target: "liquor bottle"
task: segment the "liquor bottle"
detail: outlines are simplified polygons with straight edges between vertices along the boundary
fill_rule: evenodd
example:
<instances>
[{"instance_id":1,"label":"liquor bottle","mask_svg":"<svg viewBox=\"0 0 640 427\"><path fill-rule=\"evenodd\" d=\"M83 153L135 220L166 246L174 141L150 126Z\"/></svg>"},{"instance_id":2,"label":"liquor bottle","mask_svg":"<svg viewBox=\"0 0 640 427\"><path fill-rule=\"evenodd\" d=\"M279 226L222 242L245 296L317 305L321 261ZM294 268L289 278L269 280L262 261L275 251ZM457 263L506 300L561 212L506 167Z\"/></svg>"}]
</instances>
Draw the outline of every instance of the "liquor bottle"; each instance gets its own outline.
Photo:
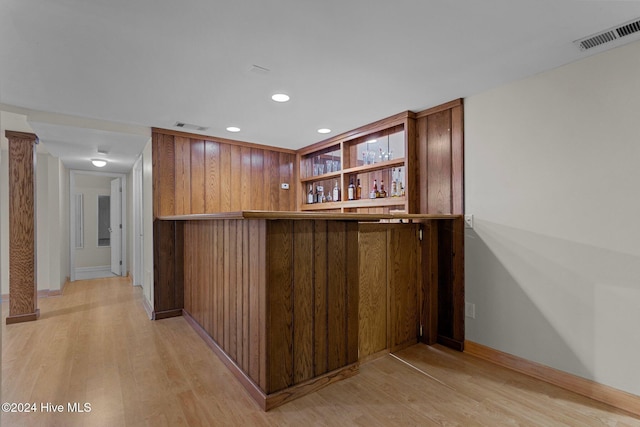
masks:
<instances>
[{"instance_id":1,"label":"liquor bottle","mask_svg":"<svg viewBox=\"0 0 640 427\"><path fill-rule=\"evenodd\" d=\"M379 197L379 194L377 184L377 180L374 179L374 182L373 187L370 193L370 196L368 196L372 199Z\"/></svg>"},{"instance_id":2,"label":"liquor bottle","mask_svg":"<svg viewBox=\"0 0 640 427\"><path fill-rule=\"evenodd\" d=\"M397 186L398 196L405 196L404 191L404 187L403 183L402 176L401 168L398 168L397 182Z\"/></svg>"},{"instance_id":3,"label":"liquor bottle","mask_svg":"<svg viewBox=\"0 0 640 427\"><path fill-rule=\"evenodd\" d=\"M361 199L362 195L362 189L360 181L360 179L357 179L356 195L355 198L357 199Z\"/></svg>"},{"instance_id":4,"label":"liquor bottle","mask_svg":"<svg viewBox=\"0 0 640 427\"><path fill-rule=\"evenodd\" d=\"M396 197L398 196L397 179L396 174L396 170L394 167L392 170L392 184L390 197Z\"/></svg>"},{"instance_id":5,"label":"liquor bottle","mask_svg":"<svg viewBox=\"0 0 640 427\"><path fill-rule=\"evenodd\" d=\"M340 201L340 191L338 186L338 182L336 179L334 185L332 198L334 202Z\"/></svg>"},{"instance_id":6,"label":"liquor bottle","mask_svg":"<svg viewBox=\"0 0 640 427\"><path fill-rule=\"evenodd\" d=\"M381 184L379 193L379 197L382 198L386 198L387 194L384 187L384 182L385 181L381 180Z\"/></svg>"},{"instance_id":7,"label":"liquor bottle","mask_svg":"<svg viewBox=\"0 0 640 427\"><path fill-rule=\"evenodd\" d=\"M311 185L309 185L309 191L307 195L307 202L308 204L312 204L314 203L314 199L313 186Z\"/></svg>"},{"instance_id":8,"label":"liquor bottle","mask_svg":"<svg viewBox=\"0 0 640 427\"><path fill-rule=\"evenodd\" d=\"M350 183L348 187L348 200L354 200L356 191L355 186L353 182L353 178L351 178L350 181Z\"/></svg>"}]
</instances>

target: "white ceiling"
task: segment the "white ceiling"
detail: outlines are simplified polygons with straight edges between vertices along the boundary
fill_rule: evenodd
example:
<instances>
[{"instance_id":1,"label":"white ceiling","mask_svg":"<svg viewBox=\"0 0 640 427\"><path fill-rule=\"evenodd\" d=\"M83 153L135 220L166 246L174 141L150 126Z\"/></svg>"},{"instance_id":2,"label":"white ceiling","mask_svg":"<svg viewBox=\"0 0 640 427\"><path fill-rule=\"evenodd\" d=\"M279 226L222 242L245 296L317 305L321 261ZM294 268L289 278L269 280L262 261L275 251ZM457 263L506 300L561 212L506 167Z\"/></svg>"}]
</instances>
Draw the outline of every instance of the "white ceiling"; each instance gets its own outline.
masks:
<instances>
[{"instance_id":1,"label":"white ceiling","mask_svg":"<svg viewBox=\"0 0 640 427\"><path fill-rule=\"evenodd\" d=\"M320 127L331 127L333 135L405 110L420 110L460 97L464 97L583 58L605 48L581 53L572 41L640 17L640 1L541 0L271 0L216 1L208 0L1 0L0 5L0 105L23 111L48 151L80 169L101 145L107 146L116 166L128 169L150 136L149 127L172 128L176 120L209 127L205 134L296 149L326 138L315 132ZM269 97L276 92L285 92L293 98L287 104L276 104ZM233 125L242 128L241 133L229 134L224 128ZM268 73L252 72L252 64L270 69Z\"/></svg>"}]
</instances>

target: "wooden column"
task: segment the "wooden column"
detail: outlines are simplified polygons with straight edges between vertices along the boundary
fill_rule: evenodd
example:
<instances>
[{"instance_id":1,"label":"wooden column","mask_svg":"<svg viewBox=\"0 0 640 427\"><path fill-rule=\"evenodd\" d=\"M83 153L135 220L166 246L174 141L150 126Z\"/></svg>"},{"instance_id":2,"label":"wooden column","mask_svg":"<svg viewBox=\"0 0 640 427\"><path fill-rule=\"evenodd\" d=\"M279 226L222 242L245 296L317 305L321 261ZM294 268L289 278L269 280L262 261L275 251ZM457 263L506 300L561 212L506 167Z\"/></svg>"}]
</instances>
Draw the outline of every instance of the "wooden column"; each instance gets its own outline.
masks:
<instances>
[{"instance_id":1,"label":"wooden column","mask_svg":"<svg viewBox=\"0 0 640 427\"><path fill-rule=\"evenodd\" d=\"M23 322L36 320L39 316L37 304L36 261L36 205L35 188L36 166L35 146L37 142L37 136L30 133L7 131L5 133L8 140L9 188L9 234L10 238L9 265L10 280L9 299L9 315L6 319L7 324Z\"/></svg>"}]
</instances>

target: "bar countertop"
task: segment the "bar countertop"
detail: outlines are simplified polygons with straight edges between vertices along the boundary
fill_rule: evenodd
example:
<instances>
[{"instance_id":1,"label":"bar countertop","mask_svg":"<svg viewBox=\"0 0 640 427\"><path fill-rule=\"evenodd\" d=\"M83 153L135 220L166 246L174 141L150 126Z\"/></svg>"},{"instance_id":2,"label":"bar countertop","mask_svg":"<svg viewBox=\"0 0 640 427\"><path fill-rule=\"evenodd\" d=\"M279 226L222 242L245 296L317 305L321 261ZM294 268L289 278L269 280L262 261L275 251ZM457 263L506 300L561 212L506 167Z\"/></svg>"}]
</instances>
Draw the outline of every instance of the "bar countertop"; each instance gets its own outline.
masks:
<instances>
[{"instance_id":1,"label":"bar countertop","mask_svg":"<svg viewBox=\"0 0 640 427\"><path fill-rule=\"evenodd\" d=\"M244 210L243 211L227 212L208 214L197 214L166 216L161 216L156 219L162 220L177 221L184 220L184 221L201 220L227 220L250 219L262 219L277 220L281 219L294 220L350 220L362 222L384 222L398 220L406 221L435 220L454 220L462 217L462 215L444 214L373 214L351 213L334 213L312 212L282 211Z\"/></svg>"}]
</instances>

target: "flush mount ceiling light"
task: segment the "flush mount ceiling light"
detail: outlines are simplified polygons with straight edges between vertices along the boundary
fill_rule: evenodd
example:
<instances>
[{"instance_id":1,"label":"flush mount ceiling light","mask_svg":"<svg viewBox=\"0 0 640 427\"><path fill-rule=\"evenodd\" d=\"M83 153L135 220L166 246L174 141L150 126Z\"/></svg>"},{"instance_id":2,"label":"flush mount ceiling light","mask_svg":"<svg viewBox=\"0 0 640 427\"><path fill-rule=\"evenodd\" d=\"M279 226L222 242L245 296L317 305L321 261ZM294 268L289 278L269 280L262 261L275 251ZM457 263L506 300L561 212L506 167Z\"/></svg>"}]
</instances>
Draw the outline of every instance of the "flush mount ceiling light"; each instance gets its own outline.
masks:
<instances>
[{"instance_id":1,"label":"flush mount ceiling light","mask_svg":"<svg viewBox=\"0 0 640 427\"><path fill-rule=\"evenodd\" d=\"M281 93L277 93L273 95L272 95L271 99L274 101L282 103L282 102L286 102L290 100L290 98L288 95Z\"/></svg>"},{"instance_id":2,"label":"flush mount ceiling light","mask_svg":"<svg viewBox=\"0 0 640 427\"><path fill-rule=\"evenodd\" d=\"M233 126L229 126L231 127L227 127L226 130L230 132L239 132L240 130L240 128Z\"/></svg>"},{"instance_id":3,"label":"flush mount ceiling light","mask_svg":"<svg viewBox=\"0 0 640 427\"><path fill-rule=\"evenodd\" d=\"M99 168L106 166L107 162L106 160L100 159L91 159L91 163L96 167L100 167Z\"/></svg>"},{"instance_id":4,"label":"flush mount ceiling light","mask_svg":"<svg viewBox=\"0 0 640 427\"><path fill-rule=\"evenodd\" d=\"M331 132L331 130L327 128L321 128L317 130L318 133L323 134L327 134Z\"/></svg>"}]
</instances>

